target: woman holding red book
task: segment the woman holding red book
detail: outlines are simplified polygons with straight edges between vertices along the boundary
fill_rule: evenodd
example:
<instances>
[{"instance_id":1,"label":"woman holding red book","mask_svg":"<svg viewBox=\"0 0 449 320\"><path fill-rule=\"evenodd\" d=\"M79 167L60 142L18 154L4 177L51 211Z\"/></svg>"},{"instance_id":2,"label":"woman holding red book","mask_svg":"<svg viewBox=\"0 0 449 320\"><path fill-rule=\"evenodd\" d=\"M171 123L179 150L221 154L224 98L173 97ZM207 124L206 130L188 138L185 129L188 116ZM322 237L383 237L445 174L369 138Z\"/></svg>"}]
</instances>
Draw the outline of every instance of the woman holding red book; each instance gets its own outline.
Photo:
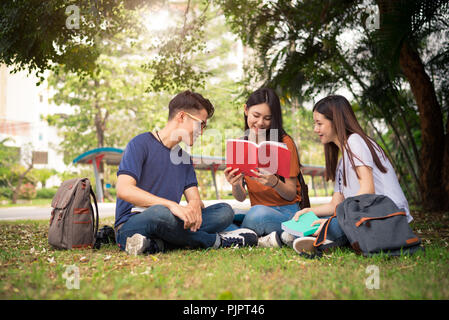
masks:
<instances>
[{"instance_id":1,"label":"woman holding red book","mask_svg":"<svg viewBox=\"0 0 449 320\"><path fill-rule=\"evenodd\" d=\"M227 168L224 171L226 179L232 186L232 192L237 201L244 201L246 197L245 187L248 192L252 208L246 213L241 225L242 228L247 228L255 231L259 237L258 245L264 247L280 247L282 242L292 242L291 236L282 232L281 223L292 218L297 211L301 209L299 205L301 198L301 188L297 178L300 171L300 162L296 146L293 140L284 130L282 124L282 117L280 101L275 91L269 88L261 88L251 94L244 107L245 131L244 139L249 140L258 144L268 140L284 143L291 152L290 171L289 177L285 178L270 174L261 169L257 172L253 171L256 177L243 176L237 169Z\"/></svg>"}]
</instances>

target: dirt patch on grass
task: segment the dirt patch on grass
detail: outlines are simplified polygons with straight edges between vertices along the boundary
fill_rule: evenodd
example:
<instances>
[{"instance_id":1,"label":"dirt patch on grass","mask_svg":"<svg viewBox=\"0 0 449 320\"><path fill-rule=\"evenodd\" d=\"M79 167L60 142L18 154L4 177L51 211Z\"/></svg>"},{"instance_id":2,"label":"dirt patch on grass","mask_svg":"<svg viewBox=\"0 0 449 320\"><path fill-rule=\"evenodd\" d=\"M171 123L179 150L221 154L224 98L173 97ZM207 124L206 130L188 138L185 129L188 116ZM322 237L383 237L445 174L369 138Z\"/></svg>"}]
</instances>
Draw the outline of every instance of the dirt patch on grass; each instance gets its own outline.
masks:
<instances>
[{"instance_id":1,"label":"dirt patch on grass","mask_svg":"<svg viewBox=\"0 0 449 320\"><path fill-rule=\"evenodd\" d=\"M429 244L433 243L442 245L446 247L449 246L449 212L430 212L423 210L413 210L411 213L414 219L411 223L411 226L413 230L422 240L424 244Z\"/></svg>"}]
</instances>

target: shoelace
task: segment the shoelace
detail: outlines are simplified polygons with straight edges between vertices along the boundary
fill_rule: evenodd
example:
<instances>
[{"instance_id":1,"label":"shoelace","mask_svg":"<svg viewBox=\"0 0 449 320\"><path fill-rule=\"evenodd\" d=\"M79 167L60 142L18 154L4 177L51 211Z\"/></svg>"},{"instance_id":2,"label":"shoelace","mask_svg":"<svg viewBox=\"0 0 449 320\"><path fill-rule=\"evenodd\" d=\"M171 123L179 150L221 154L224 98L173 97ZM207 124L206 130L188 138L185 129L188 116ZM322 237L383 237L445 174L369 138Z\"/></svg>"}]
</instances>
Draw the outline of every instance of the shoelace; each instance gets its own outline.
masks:
<instances>
[{"instance_id":1,"label":"shoelace","mask_svg":"<svg viewBox=\"0 0 449 320\"><path fill-rule=\"evenodd\" d=\"M222 246L224 247L228 247L234 245L232 244L236 244L240 245L243 244L243 240L241 238L233 237L222 237Z\"/></svg>"}]
</instances>

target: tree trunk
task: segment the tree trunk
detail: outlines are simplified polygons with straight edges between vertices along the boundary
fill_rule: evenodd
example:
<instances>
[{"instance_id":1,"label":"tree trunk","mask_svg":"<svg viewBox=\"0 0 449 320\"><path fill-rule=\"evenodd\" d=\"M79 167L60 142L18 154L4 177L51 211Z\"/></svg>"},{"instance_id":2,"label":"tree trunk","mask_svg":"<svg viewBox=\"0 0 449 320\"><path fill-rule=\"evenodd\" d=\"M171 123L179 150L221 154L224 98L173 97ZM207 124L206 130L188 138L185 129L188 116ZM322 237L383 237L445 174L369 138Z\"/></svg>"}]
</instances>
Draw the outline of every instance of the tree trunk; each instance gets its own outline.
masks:
<instances>
[{"instance_id":1,"label":"tree trunk","mask_svg":"<svg viewBox=\"0 0 449 320\"><path fill-rule=\"evenodd\" d=\"M442 179L442 184L444 191L445 196L446 194L445 201L446 201L445 205L445 209L449 211L449 197L446 195L449 195L449 113L447 117L446 128L446 132L444 140L444 154L443 158Z\"/></svg>"},{"instance_id":2,"label":"tree trunk","mask_svg":"<svg viewBox=\"0 0 449 320\"><path fill-rule=\"evenodd\" d=\"M445 153L445 142L442 111L437 99L434 87L417 52L411 48L407 42L404 42L401 48L399 61L401 69L408 81L418 107L422 137L421 146L421 161L420 182L423 204L425 208L433 210L441 210L448 209L448 203L447 196L444 191L448 184L447 177L443 177L443 157Z\"/></svg>"},{"instance_id":3,"label":"tree trunk","mask_svg":"<svg viewBox=\"0 0 449 320\"><path fill-rule=\"evenodd\" d=\"M16 186L13 190L12 200L12 204L16 204L17 202L18 197L20 189L21 186L25 177L30 171L33 167L33 162L31 162L31 163L26 170L26 171L19 176L18 181Z\"/></svg>"},{"instance_id":4,"label":"tree trunk","mask_svg":"<svg viewBox=\"0 0 449 320\"><path fill-rule=\"evenodd\" d=\"M95 107L96 111L94 120L95 122L97 141L97 148L101 148L104 147L104 134L105 132L107 119L109 115L108 110L103 117L100 103L101 103L96 95ZM105 195L104 180L104 165L103 161L100 161L99 169L98 171L100 179L100 183L103 195ZM99 82L96 78L94 82L97 89L100 85Z\"/></svg>"},{"instance_id":5,"label":"tree trunk","mask_svg":"<svg viewBox=\"0 0 449 320\"><path fill-rule=\"evenodd\" d=\"M408 31L405 27L403 37L400 44L399 62L400 68L409 83L418 108L422 138L421 139L420 161L421 168L419 176L420 180L420 189L424 207L429 210L445 210L449 209L449 200L445 191L449 192L449 163L448 140L444 133L442 109L438 102L436 95L434 86L430 78L425 71L424 65L418 53L410 44L407 38ZM404 2L397 0L393 1L381 0L377 0L380 15L381 29L383 29L383 23L385 15L391 14L395 11L399 12ZM386 35L388 38L388 31Z\"/></svg>"}]
</instances>

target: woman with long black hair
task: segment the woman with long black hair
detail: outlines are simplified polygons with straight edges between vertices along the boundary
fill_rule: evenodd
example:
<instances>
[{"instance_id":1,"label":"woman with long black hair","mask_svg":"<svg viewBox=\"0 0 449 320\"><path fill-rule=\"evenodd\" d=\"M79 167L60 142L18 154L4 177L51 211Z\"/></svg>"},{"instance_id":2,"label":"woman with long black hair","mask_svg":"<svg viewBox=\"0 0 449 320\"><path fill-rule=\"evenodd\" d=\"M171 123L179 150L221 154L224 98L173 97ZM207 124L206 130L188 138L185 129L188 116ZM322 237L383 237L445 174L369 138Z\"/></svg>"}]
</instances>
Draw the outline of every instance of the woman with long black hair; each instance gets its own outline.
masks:
<instances>
[{"instance_id":1,"label":"woman with long black hair","mask_svg":"<svg viewBox=\"0 0 449 320\"><path fill-rule=\"evenodd\" d=\"M313 109L314 129L324 147L326 167L326 178L335 182L333 196L330 203L325 204L312 208L303 208L297 212L294 219L298 220L299 216L309 211L313 211L320 218L315 224L320 224L320 228L315 232L314 236L319 234L324 223L334 212L336 208L344 199L362 194L375 194L388 196L399 207L405 210L408 222L413 219L410 214L408 203L400 186L393 168L383 149L371 138L367 135L359 124L348 100L341 95L332 95L322 99L316 103ZM336 242L336 245L343 245L347 243L347 239L340 227L336 219L332 219L327 230L327 240ZM309 253L315 250L313 244L316 237L304 237L294 240L293 247L298 253L305 252ZM339 161L339 154L343 155Z\"/></svg>"},{"instance_id":2,"label":"woman with long black hair","mask_svg":"<svg viewBox=\"0 0 449 320\"><path fill-rule=\"evenodd\" d=\"M284 178L260 170L254 173L256 177L245 176L236 169L228 168L224 171L226 179L232 186L232 193L237 200L244 201L246 197L245 187L248 191L251 204L251 209L246 213L241 225L242 228L247 228L255 231L259 237L259 246L268 247L278 247L282 245L281 238L288 235L282 232L281 223L292 218L299 209L299 204L301 200L301 188L297 178L300 171L300 162L296 146L292 138L287 134L283 128L280 100L275 91L269 88L261 88L251 94L244 107L245 134L243 138L259 144L267 140L280 142L286 145L291 152L290 173L288 178ZM282 239L287 241L290 239Z\"/></svg>"}]
</instances>

